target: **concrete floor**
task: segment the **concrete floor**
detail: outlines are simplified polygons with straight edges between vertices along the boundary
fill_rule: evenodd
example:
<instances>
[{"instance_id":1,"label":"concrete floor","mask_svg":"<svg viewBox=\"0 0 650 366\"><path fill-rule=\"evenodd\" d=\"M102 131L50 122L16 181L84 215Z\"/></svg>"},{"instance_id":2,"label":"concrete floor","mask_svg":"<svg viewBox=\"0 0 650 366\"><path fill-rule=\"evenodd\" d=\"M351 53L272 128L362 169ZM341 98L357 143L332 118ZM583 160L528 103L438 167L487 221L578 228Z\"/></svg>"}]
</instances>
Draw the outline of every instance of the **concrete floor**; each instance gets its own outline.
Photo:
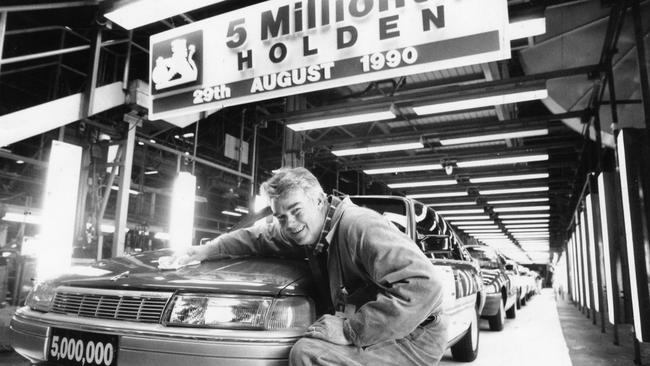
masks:
<instances>
[{"instance_id":1,"label":"concrete floor","mask_svg":"<svg viewBox=\"0 0 650 366\"><path fill-rule=\"evenodd\" d=\"M600 333L600 326L596 326L573 305L563 300L555 301L551 289L545 289L541 294L536 296L518 311L516 319L508 319L503 332L490 332L486 320L481 320L480 346L479 357L473 362L465 365L480 366L533 366L538 365L551 366L639 366L633 362L634 351L630 326L619 326L620 347L612 344L612 328L608 326L606 334ZM0 351L0 366L27 366L30 364L14 353ZM650 344L640 344L642 365L650 366ZM449 350L439 365L462 365L451 360L451 354Z\"/></svg>"}]
</instances>

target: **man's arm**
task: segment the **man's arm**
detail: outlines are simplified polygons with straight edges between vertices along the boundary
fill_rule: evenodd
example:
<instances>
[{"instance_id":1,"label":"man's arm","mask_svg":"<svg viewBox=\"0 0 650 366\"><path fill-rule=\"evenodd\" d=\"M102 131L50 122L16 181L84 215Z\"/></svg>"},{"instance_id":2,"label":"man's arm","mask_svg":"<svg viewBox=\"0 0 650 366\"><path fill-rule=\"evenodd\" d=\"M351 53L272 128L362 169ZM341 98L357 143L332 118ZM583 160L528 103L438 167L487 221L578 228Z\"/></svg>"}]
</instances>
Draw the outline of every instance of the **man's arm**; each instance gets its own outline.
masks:
<instances>
[{"instance_id":1,"label":"man's arm","mask_svg":"<svg viewBox=\"0 0 650 366\"><path fill-rule=\"evenodd\" d=\"M397 230L384 218L377 214L364 212L360 214L356 213L342 222L342 227L353 261L364 267L359 269L365 272L385 290L379 293L376 300L365 303L344 324L345 336L357 346L368 346L385 340L402 338L411 333L429 314L441 312L442 308L443 287L431 262L407 236Z\"/></svg>"}]
</instances>

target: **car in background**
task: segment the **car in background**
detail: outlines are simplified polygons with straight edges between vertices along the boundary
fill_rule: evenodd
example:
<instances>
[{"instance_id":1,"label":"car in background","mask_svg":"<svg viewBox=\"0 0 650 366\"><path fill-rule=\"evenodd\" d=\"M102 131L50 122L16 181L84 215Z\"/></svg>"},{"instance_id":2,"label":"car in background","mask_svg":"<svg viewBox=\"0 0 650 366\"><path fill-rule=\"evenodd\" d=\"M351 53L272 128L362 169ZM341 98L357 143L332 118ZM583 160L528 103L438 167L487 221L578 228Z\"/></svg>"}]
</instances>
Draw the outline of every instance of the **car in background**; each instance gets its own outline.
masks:
<instances>
[{"instance_id":1,"label":"car in background","mask_svg":"<svg viewBox=\"0 0 650 366\"><path fill-rule=\"evenodd\" d=\"M158 268L159 258L171 255L171 250L161 249L100 261L88 266L73 267L67 274L46 282L38 283L29 294L24 306L17 310L10 323L10 336L12 348L33 363L46 362L73 366L186 365L286 365L291 346L303 335L305 330L322 312L317 301L317 288L306 261L275 258L249 257L211 260L178 269L164 271ZM444 310L450 315L449 343L454 360L471 361L477 357L479 336L478 317L485 301L478 264L473 260L451 228L432 210L417 202L402 198L383 197L353 197L356 202L379 211L414 240L431 259L445 282Z\"/></svg>"},{"instance_id":2,"label":"car in background","mask_svg":"<svg viewBox=\"0 0 650 366\"><path fill-rule=\"evenodd\" d=\"M536 278L538 277L537 272L531 270L523 265L519 265L519 272L525 284L526 288L526 294L522 303L524 305L536 294L538 293L538 286Z\"/></svg>"},{"instance_id":3,"label":"car in background","mask_svg":"<svg viewBox=\"0 0 650 366\"><path fill-rule=\"evenodd\" d=\"M526 305L529 293L532 289L530 286L531 284L528 276L524 275L522 271L523 266L519 265L516 261L510 259L506 259L506 263L505 267L507 272L510 276L516 289L517 293L516 302L516 308L520 309L522 305Z\"/></svg>"},{"instance_id":4,"label":"car in background","mask_svg":"<svg viewBox=\"0 0 650 366\"><path fill-rule=\"evenodd\" d=\"M481 313L481 317L488 319L490 330L497 331L503 330L505 322L505 318L514 319L516 316L517 308L516 304L518 292L512 276L506 272L506 261L505 257L492 247L485 245L469 245L464 247L469 251L471 256L478 260L481 270L482 278L485 289L486 295L485 305Z\"/></svg>"}]
</instances>

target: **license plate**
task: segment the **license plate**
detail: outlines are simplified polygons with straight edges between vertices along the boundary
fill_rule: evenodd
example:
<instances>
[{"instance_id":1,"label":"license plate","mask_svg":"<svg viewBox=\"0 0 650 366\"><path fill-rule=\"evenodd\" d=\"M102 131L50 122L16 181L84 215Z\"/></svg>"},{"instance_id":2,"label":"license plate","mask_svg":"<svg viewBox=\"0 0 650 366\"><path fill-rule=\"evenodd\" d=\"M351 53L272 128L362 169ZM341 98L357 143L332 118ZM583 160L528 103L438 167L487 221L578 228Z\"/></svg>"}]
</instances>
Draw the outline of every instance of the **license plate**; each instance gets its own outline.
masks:
<instances>
[{"instance_id":1,"label":"license plate","mask_svg":"<svg viewBox=\"0 0 650 366\"><path fill-rule=\"evenodd\" d=\"M58 364L68 366L117 366L118 340L118 335L112 335L79 331L55 328L52 328L50 340L47 351L48 361Z\"/></svg>"}]
</instances>

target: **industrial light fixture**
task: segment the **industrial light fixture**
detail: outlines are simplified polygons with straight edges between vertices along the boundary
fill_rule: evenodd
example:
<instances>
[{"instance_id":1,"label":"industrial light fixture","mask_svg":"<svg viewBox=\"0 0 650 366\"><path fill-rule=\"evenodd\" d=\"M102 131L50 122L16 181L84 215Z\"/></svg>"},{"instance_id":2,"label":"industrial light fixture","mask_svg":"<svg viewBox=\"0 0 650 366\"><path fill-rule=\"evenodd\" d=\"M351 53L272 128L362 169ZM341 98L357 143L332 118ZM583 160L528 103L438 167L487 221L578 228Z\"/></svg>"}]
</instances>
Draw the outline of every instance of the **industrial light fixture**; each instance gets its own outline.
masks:
<instances>
[{"instance_id":1,"label":"industrial light fixture","mask_svg":"<svg viewBox=\"0 0 650 366\"><path fill-rule=\"evenodd\" d=\"M543 198L528 198L522 199L502 200L498 200L490 201L492 200L487 201L487 204L493 205L500 204L507 204L524 203L541 202L545 202L549 201L549 198L545 197L541 197Z\"/></svg>"},{"instance_id":2,"label":"industrial light fixture","mask_svg":"<svg viewBox=\"0 0 650 366\"><path fill-rule=\"evenodd\" d=\"M13 212L6 212L4 216L0 219L7 221L32 224L39 225L42 223L42 216L38 215L35 215L27 213L21 214Z\"/></svg>"},{"instance_id":3,"label":"industrial light fixture","mask_svg":"<svg viewBox=\"0 0 650 366\"><path fill-rule=\"evenodd\" d=\"M303 131L315 129L324 128L369 122L393 119L397 116L395 114L390 107L388 110L367 112L363 113L352 113L337 117L335 116L331 116L300 122L287 123L286 126L293 131Z\"/></svg>"},{"instance_id":4,"label":"industrial light fixture","mask_svg":"<svg viewBox=\"0 0 650 366\"><path fill-rule=\"evenodd\" d=\"M332 153L337 156L343 156L358 155L385 152L408 150L423 148L424 147L423 142L419 141L417 142L412 142L383 145L371 146L359 148L344 149L338 150L332 150Z\"/></svg>"},{"instance_id":5,"label":"industrial light fixture","mask_svg":"<svg viewBox=\"0 0 650 366\"><path fill-rule=\"evenodd\" d=\"M144 172L144 175L154 175L160 173L156 170L148 170Z\"/></svg>"},{"instance_id":6,"label":"industrial light fixture","mask_svg":"<svg viewBox=\"0 0 650 366\"><path fill-rule=\"evenodd\" d=\"M459 210L436 210L437 213L443 215L465 214L482 214L486 212L482 209L463 209Z\"/></svg>"},{"instance_id":7,"label":"industrial light fixture","mask_svg":"<svg viewBox=\"0 0 650 366\"><path fill-rule=\"evenodd\" d=\"M440 144L444 146L460 144L465 144L474 143L507 139L528 137L548 135L548 128L540 129L518 131L503 133L489 134L465 137L442 139L440 140Z\"/></svg>"},{"instance_id":8,"label":"industrial light fixture","mask_svg":"<svg viewBox=\"0 0 650 366\"><path fill-rule=\"evenodd\" d=\"M456 180L452 179L448 179L444 180L439 180L425 181L415 182L395 183L387 184L389 188L393 189L404 188L409 188L422 187L433 186L452 185L457 184Z\"/></svg>"},{"instance_id":9,"label":"industrial light fixture","mask_svg":"<svg viewBox=\"0 0 650 366\"><path fill-rule=\"evenodd\" d=\"M548 186L539 187L535 187L513 188L503 189L485 190L481 190L478 192L482 195L488 195L511 194L525 193L536 192L544 192L549 190Z\"/></svg>"},{"instance_id":10,"label":"industrial light fixture","mask_svg":"<svg viewBox=\"0 0 650 366\"><path fill-rule=\"evenodd\" d=\"M474 160L457 162L456 166L460 168L481 167L485 166L500 165L523 163L541 161L545 161L549 159L548 154L537 154L533 155L528 155L509 157L489 159Z\"/></svg>"},{"instance_id":11,"label":"industrial light fixture","mask_svg":"<svg viewBox=\"0 0 650 366\"><path fill-rule=\"evenodd\" d=\"M548 228L548 224L514 224L512 225L506 225L504 226L508 229L523 228Z\"/></svg>"},{"instance_id":12,"label":"industrial light fixture","mask_svg":"<svg viewBox=\"0 0 650 366\"><path fill-rule=\"evenodd\" d=\"M232 211L228 210L224 210L220 212L225 215L237 217L241 217L242 215L242 213Z\"/></svg>"},{"instance_id":13,"label":"industrial light fixture","mask_svg":"<svg viewBox=\"0 0 650 366\"><path fill-rule=\"evenodd\" d=\"M502 223L507 224L517 224L536 223L548 223L550 219L524 219L520 220L503 220Z\"/></svg>"},{"instance_id":14,"label":"industrial light fixture","mask_svg":"<svg viewBox=\"0 0 650 366\"><path fill-rule=\"evenodd\" d=\"M248 214L249 212L249 211L246 207L240 206L236 206L234 210L237 212L244 214Z\"/></svg>"},{"instance_id":15,"label":"industrial light fixture","mask_svg":"<svg viewBox=\"0 0 650 366\"><path fill-rule=\"evenodd\" d=\"M534 233L512 233L513 237L518 238L540 238L549 237L549 234L547 233L538 233L540 234Z\"/></svg>"},{"instance_id":16,"label":"industrial light fixture","mask_svg":"<svg viewBox=\"0 0 650 366\"><path fill-rule=\"evenodd\" d=\"M550 217L550 213L541 213L537 214L521 214L503 215L499 215L500 220L501 219L515 219L536 218L543 218Z\"/></svg>"},{"instance_id":17,"label":"industrial light fixture","mask_svg":"<svg viewBox=\"0 0 650 366\"><path fill-rule=\"evenodd\" d=\"M470 229L498 229L498 226L496 225L479 225L477 226L471 225L469 226L461 225L457 227L462 230Z\"/></svg>"},{"instance_id":18,"label":"industrial light fixture","mask_svg":"<svg viewBox=\"0 0 650 366\"><path fill-rule=\"evenodd\" d=\"M548 98L548 93L545 86L537 86L528 90L523 90L515 92L496 92L491 95L482 94L482 96L472 96L446 101L442 101L430 104L421 105L412 107L414 112L418 115L425 115L477 108L527 101Z\"/></svg>"},{"instance_id":19,"label":"industrial light fixture","mask_svg":"<svg viewBox=\"0 0 650 366\"><path fill-rule=\"evenodd\" d=\"M194 133L192 132L187 132L189 133L185 133L181 136L183 136L183 138L190 138L194 137Z\"/></svg>"},{"instance_id":20,"label":"industrial light fixture","mask_svg":"<svg viewBox=\"0 0 650 366\"><path fill-rule=\"evenodd\" d=\"M140 192L136 190L132 189L129 189L129 193L135 195L141 194L140 193ZM111 186L111 189L117 191L119 191L119 187L117 186Z\"/></svg>"},{"instance_id":21,"label":"industrial light fixture","mask_svg":"<svg viewBox=\"0 0 650 366\"><path fill-rule=\"evenodd\" d=\"M120 2L122 5L105 14L106 18L128 30L136 28L200 8L221 2L223 0L187 0L183 1L171 0L136 0L138 1Z\"/></svg>"},{"instance_id":22,"label":"industrial light fixture","mask_svg":"<svg viewBox=\"0 0 650 366\"><path fill-rule=\"evenodd\" d=\"M539 211L550 210L550 206L548 205L542 205L538 206L533 206L511 207L497 207L493 208L494 212L510 212L531 211Z\"/></svg>"},{"instance_id":23,"label":"industrial light fixture","mask_svg":"<svg viewBox=\"0 0 650 366\"><path fill-rule=\"evenodd\" d=\"M443 168L441 164L424 164L422 165L405 166L371 169L367 169L363 170L366 174L370 175L381 174L389 174L407 172L421 171L436 170L442 170Z\"/></svg>"},{"instance_id":24,"label":"industrial light fixture","mask_svg":"<svg viewBox=\"0 0 650 366\"><path fill-rule=\"evenodd\" d=\"M461 206L465 206L476 205L476 202L470 201L463 201L459 202L451 202L437 203L439 202L427 204L428 207L440 207Z\"/></svg>"},{"instance_id":25,"label":"industrial light fixture","mask_svg":"<svg viewBox=\"0 0 650 366\"><path fill-rule=\"evenodd\" d=\"M451 221L450 223L453 225L479 225L488 224L492 224L495 222L492 220L478 220L476 221Z\"/></svg>"},{"instance_id":26,"label":"industrial light fixture","mask_svg":"<svg viewBox=\"0 0 650 366\"><path fill-rule=\"evenodd\" d=\"M16 160L15 163L21 165L19 164L24 164L24 161L22 160Z\"/></svg>"},{"instance_id":27,"label":"industrial light fixture","mask_svg":"<svg viewBox=\"0 0 650 366\"><path fill-rule=\"evenodd\" d=\"M489 215L472 215L468 216L445 216L445 219L449 221L460 220L478 220L489 219Z\"/></svg>"},{"instance_id":28,"label":"industrial light fixture","mask_svg":"<svg viewBox=\"0 0 650 366\"><path fill-rule=\"evenodd\" d=\"M513 233L520 232L540 232L544 231L545 232L549 232L542 229L536 228L530 228L528 229L516 229L508 230Z\"/></svg>"},{"instance_id":29,"label":"industrial light fixture","mask_svg":"<svg viewBox=\"0 0 650 366\"><path fill-rule=\"evenodd\" d=\"M77 206L79 180L81 169L82 147L54 140L52 143L47 172L40 236L47 239L47 245L40 248L37 264L36 274L37 280L43 280L59 274L71 266L73 241Z\"/></svg>"},{"instance_id":30,"label":"industrial light fixture","mask_svg":"<svg viewBox=\"0 0 650 366\"><path fill-rule=\"evenodd\" d=\"M531 37L542 34L546 33L546 17L539 17L528 19L516 20L510 23L508 27L508 36L510 40L514 40L518 39Z\"/></svg>"},{"instance_id":31,"label":"industrial light fixture","mask_svg":"<svg viewBox=\"0 0 650 366\"><path fill-rule=\"evenodd\" d=\"M457 191L455 192L451 192L429 193L413 194L405 196L408 198L416 199L437 198L458 197L462 196L466 196L468 195L466 191ZM481 212L483 212L482 209Z\"/></svg>"},{"instance_id":32,"label":"industrial light fixture","mask_svg":"<svg viewBox=\"0 0 650 366\"><path fill-rule=\"evenodd\" d=\"M610 193L609 186L605 184L605 174L601 173L597 178L599 204L601 223L602 244L603 248L602 250L603 254L606 285L606 289L613 289L613 283L611 269L610 247L609 236L609 226L610 215L608 211L607 197ZM614 312L614 304L613 291L606 291L608 310L608 319L611 324L616 324L616 320Z\"/></svg>"},{"instance_id":33,"label":"industrial light fixture","mask_svg":"<svg viewBox=\"0 0 650 366\"><path fill-rule=\"evenodd\" d=\"M546 173L537 173L533 174L510 175L506 176L498 176L478 178L469 178L470 183L490 183L494 182L517 181L522 180L541 179L548 178L550 174Z\"/></svg>"},{"instance_id":34,"label":"industrial light fixture","mask_svg":"<svg viewBox=\"0 0 650 366\"><path fill-rule=\"evenodd\" d=\"M492 233L499 233L503 232L499 229L485 229L481 230L467 229L469 230L464 230L466 233L471 234Z\"/></svg>"},{"instance_id":35,"label":"industrial light fixture","mask_svg":"<svg viewBox=\"0 0 650 366\"><path fill-rule=\"evenodd\" d=\"M176 251L181 250L192 245L194 217L194 200L186 198L195 196L196 177L188 172L179 172L174 183L172 195L171 208L170 227L169 231L170 237L170 247Z\"/></svg>"}]
</instances>

